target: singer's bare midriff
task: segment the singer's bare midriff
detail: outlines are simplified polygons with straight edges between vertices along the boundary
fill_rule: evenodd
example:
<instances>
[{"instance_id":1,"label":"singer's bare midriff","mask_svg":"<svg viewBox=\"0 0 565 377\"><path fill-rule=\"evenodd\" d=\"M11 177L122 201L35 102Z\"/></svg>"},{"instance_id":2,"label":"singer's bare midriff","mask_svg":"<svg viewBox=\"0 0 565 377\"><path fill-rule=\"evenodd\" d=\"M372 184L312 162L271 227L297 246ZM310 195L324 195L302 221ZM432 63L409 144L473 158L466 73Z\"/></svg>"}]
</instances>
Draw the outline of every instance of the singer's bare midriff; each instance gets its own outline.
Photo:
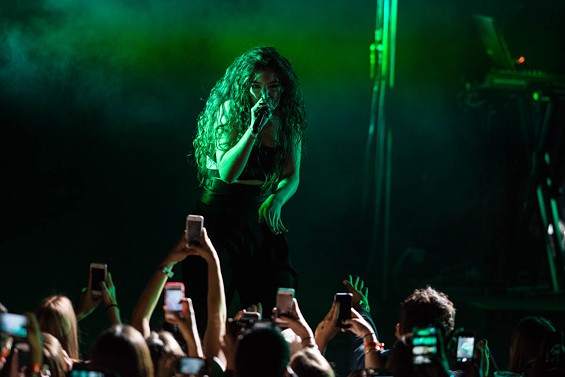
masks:
<instances>
[{"instance_id":1,"label":"singer's bare midriff","mask_svg":"<svg viewBox=\"0 0 565 377\"><path fill-rule=\"evenodd\" d=\"M232 183L233 184L239 184L248 185L259 186L264 184L264 181L260 180L237 180ZM229 184L229 183L222 179L218 177L217 177L213 179L217 179Z\"/></svg>"},{"instance_id":2,"label":"singer's bare midriff","mask_svg":"<svg viewBox=\"0 0 565 377\"><path fill-rule=\"evenodd\" d=\"M259 186L264 184L264 181L256 180L238 180L234 182L234 183L246 185L250 185Z\"/></svg>"}]
</instances>

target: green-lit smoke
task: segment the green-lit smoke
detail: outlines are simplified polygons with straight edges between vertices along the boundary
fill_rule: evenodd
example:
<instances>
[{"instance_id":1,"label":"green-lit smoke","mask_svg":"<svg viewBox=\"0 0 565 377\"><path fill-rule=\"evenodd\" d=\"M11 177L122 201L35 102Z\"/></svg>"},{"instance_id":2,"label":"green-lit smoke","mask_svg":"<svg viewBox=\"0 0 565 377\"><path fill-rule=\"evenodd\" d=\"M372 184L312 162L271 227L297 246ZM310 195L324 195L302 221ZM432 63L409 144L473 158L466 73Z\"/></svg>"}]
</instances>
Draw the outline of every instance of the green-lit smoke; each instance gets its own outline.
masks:
<instances>
[{"instance_id":1,"label":"green-lit smoke","mask_svg":"<svg viewBox=\"0 0 565 377\"><path fill-rule=\"evenodd\" d=\"M194 33L190 20L202 20L202 9L194 9L165 2L158 9L151 3L133 6L124 3L105 1L90 2L86 1L57 2L53 1L25 8L13 8L4 19L0 42L2 54L0 73L3 97L26 106L32 105L36 110L43 108L74 119L97 117L106 120L110 118L121 122L138 118L147 121L169 119L187 96L182 94L192 90L191 83L197 84L187 72L204 69L201 56L195 57L195 51L207 51L207 38L200 33Z\"/></svg>"},{"instance_id":2,"label":"green-lit smoke","mask_svg":"<svg viewBox=\"0 0 565 377\"><path fill-rule=\"evenodd\" d=\"M214 82L233 58L249 47L262 44L275 45L300 65L299 72L321 81L335 81L335 67L351 72L365 56L338 52L337 47L354 28L321 28L318 22L303 22L319 12L321 4L283 4L279 2L248 2L156 0L136 2L124 0L102 0L93 2L85 0L64 1L60 0L30 1L0 6L0 96L26 108L47 109L64 121L96 118L103 122L154 121L167 121L193 115L186 112L187 101L199 107L198 99L205 96ZM323 16L328 24L348 23L343 13L348 7L326 8ZM324 45L335 54L331 65L312 52L312 44Z\"/></svg>"}]
</instances>

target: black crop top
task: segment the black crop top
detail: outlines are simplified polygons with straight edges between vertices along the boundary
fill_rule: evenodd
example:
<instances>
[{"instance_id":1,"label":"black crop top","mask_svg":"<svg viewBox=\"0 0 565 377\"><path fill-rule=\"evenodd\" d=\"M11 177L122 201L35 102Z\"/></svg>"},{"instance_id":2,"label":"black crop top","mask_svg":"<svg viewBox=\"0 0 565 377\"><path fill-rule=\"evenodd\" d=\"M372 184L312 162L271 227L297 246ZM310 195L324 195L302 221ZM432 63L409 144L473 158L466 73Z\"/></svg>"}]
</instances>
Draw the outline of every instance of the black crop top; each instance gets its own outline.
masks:
<instances>
[{"instance_id":1,"label":"black crop top","mask_svg":"<svg viewBox=\"0 0 565 377\"><path fill-rule=\"evenodd\" d=\"M278 148L268 147L257 143L253 148L248 159L248 161L244 169L238 178L238 180L256 180L265 181L268 174L274 172L276 155ZM219 173L217 169L210 169L210 177L219 177Z\"/></svg>"}]
</instances>

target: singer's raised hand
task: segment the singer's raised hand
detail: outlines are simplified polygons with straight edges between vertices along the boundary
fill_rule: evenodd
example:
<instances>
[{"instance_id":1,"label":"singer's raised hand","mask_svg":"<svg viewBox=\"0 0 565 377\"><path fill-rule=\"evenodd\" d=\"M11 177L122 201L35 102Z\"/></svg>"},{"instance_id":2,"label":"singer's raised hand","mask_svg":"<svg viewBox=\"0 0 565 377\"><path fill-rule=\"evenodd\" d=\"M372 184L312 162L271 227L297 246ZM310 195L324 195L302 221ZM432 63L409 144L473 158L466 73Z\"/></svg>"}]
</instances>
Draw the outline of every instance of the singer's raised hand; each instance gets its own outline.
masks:
<instances>
[{"instance_id":1,"label":"singer's raised hand","mask_svg":"<svg viewBox=\"0 0 565 377\"><path fill-rule=\"evenodd\" d=\"M270 103L265 98L261 98L251 109L251 125L254 134L258 134L263 128L270 119L272 115L272 109Z\"/></svg>"}]
</instances>

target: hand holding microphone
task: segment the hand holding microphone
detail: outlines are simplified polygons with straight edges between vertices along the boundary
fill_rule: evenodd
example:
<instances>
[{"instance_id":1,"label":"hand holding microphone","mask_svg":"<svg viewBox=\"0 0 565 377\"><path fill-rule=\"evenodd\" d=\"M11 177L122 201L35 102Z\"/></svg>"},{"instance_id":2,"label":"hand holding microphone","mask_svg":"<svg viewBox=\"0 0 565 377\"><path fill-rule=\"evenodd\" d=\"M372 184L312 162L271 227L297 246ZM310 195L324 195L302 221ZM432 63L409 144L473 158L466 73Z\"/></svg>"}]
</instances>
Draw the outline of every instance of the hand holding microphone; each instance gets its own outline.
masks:
<instances>
[{"instance_id":1,"label":"hand holding microphone","mask_svg":"<svg viewBox=\"0 0 565 377\"><path fill-rule=\"evenodd\" d=\"M268 95L266 96L262 96L260 100L252 107L251 112L252 132L255 136L259 134L263 128L272 116L272 111L270 103L270 99Z\"/></svg>"}]
</instances>

